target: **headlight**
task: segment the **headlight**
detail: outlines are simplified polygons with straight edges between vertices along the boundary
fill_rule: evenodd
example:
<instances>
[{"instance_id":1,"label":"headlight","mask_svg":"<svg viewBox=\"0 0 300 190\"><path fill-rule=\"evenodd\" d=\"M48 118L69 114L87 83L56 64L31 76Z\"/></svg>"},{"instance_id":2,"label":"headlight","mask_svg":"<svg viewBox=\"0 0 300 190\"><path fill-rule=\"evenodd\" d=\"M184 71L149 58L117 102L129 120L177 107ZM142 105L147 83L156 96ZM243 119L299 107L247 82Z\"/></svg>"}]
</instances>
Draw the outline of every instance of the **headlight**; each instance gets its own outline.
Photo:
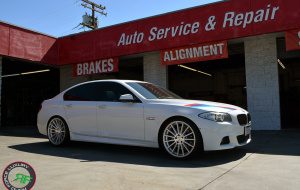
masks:
<instances>
[{"instance_id":1,"label":"headlight","mask_svg":"<svg viewBox=\"0 0 300 190\"><path fill-rule=\"evenodd\" d=\"M232 119L230 115L226 113L212 112L207 112L197 115L202 118L218 122L231 121L232 121Z\"/></svg>"}]
</instances>

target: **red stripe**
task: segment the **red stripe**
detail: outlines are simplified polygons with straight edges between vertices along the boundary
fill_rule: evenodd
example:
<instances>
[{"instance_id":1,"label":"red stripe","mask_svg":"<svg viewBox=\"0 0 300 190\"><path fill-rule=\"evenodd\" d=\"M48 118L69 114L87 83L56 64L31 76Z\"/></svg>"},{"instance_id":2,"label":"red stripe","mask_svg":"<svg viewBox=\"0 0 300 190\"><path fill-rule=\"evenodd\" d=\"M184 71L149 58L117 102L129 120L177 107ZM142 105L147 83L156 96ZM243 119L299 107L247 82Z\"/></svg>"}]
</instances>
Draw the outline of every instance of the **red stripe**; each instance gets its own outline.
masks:
<instances>
[{"instance_id":1,"label":"red stripe","mask_svg":"<svg viewBox=\"0 0 300 190\"><path fill-rule=\"evenodd\" d=\"M217 107L223 108L237 110L234 108L226 107L218 106Z\"/></svg>"},{"instance_id":2,"label":"red stripe","mask_svg":"<svg viewBox=\"0 0 300 190\"><path fill-rule=\"evenodd\" d=\"M199 105L203 105L201 104L193 103L195 104L189 104L184 106L190 106Z\"/></svg>"}]
</instances>

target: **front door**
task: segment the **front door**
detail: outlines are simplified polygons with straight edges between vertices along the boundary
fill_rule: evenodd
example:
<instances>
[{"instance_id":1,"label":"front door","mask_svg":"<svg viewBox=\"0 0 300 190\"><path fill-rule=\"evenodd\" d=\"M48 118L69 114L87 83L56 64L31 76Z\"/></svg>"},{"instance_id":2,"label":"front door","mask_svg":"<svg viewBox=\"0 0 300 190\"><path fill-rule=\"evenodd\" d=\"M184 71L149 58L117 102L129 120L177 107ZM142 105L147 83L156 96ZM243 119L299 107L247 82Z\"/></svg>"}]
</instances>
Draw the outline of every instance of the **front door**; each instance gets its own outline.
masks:
<instances>
[{"instance_id":1,"label":"front door","mask_svg":"<svg viewBox=\"0 0 300 190\"><path fill-rule=\"evenodd\" d=\"M129 91L126 87L118 83L112 82L100 82L98 86L100 93L101 100L98 102L97 109L97 116L98 130L99 136L110 138L121 139L140 140L144 141L144 116L143 103L138 100L138 99L134 102L120 102L119 99L121 95L126 94L132 94L136 98L133 93Z\"/></svg>"}]
</instances>

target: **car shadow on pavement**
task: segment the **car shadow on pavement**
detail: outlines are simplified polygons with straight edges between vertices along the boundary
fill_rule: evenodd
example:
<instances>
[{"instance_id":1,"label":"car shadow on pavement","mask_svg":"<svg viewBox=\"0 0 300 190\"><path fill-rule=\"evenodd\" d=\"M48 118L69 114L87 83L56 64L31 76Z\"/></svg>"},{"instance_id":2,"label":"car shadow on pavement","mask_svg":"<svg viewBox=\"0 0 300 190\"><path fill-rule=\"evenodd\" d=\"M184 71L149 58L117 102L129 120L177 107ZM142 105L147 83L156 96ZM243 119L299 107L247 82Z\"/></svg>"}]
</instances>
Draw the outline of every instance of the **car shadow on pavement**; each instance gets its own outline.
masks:
<instances>
[{"instance_id":1,"label":"car shadow on pavement","mask_svg":"<svg viewBox=\"0 0 300 190\"><path fill-rule=\"evenodd\" d=\"M100 161L122 163L142 165L162 167L178 167L187 168L208 167L220 165L239 160L253 153L258 154L292 155L300 156L300 143L299 139L300 131L254 131L252 135L252 142L245 146L227 150L206 152L198 157L183 161L175 159L167 155L158 149L152 148L117 145L81 142L72 142L68 145L64 147L54 147L46 140L43 142L23 144L9 146L9 148L29 153L39 154L80 160L82 162L96 162Z\"/></svg>"},{"instance_id":2,"label":"car shadow on pavement","mask_svg":"<svg viewBox=\"0 0 300 190\"><path fill-rule=\"evenodd\" d=\"M181 167L185 168L206 167L214 166L224 164L241 159L246 155L246 151L237 149L226 150L222 151L216 151L202 154L194 158L187 160L178 160L167 155L159 149L153 148L139 147L96 143L78 142L72 142L64 147L54 147L47 141L44 142L32 143L9 146L9 148L29 153L39 154L81 160L81 162L96 162L100 161L131 164L164 167Z\"/></svg>"}]
</instances>

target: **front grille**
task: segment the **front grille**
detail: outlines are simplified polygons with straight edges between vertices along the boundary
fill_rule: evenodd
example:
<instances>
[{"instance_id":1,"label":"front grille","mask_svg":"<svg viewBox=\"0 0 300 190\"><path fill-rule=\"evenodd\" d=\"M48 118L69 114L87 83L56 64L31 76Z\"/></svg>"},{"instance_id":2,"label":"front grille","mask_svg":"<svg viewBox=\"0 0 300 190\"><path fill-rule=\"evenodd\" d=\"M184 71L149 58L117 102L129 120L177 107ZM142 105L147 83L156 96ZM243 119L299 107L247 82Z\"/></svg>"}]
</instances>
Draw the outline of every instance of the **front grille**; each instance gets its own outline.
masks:
<instances>
[{"instance_id":1,"label":"front grille","mask_svg":"<svg viewBox=\"0 0 300 190\"><path fill-rule=\"evenodd\" d=\"M238 136L237 137L238 143L240 144L245 142L249 139L249 135L244 136L246 135L240 135Z\"/></svg>"},{"instance_id":2,"label":"front grille","mask_svg":"<svg viewBox=\"0 0 300 190\"><path fill-rule=\"evenodd\" d=\"M247 114L248 122L249 123L251 123L251 118L250 114Z\"/></svg>"},{"instance_id":3,"label":"front grille","mask_svg":"<svg viewBox=\"0 0 300 190\"><path fill-rule=\"evenodd\" d=\"M247 115L245 114L240 114L236 116L238 117L237 118L240 125L246 125L247 123Z\"/></svg>"}]
</instances>

